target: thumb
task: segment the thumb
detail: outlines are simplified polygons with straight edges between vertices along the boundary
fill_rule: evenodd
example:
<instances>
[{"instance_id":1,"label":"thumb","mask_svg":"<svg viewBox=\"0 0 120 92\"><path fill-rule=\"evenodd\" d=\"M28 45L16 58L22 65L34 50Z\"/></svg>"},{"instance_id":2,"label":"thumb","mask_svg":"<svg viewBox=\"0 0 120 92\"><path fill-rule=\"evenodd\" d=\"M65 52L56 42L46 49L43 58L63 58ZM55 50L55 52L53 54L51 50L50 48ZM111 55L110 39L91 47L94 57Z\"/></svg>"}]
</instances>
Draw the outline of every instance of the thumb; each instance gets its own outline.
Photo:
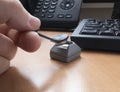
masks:
<instances>
[{"instance_id":1,"label":"thumb","mask_svg":"<svg viewBox=\"0 0 120 92\"><path fill-rule=\"evenodd\" d=\"M27 12L19 1L20 0L1 0L0 3L0 23L6 23L9 27L19 30L23 31L26 30L35 30L39 29L40 25L40 20L37 18L33 16ZM5 10L4 11L4 12L1 11Z\"/></svg>"}]
</instances>

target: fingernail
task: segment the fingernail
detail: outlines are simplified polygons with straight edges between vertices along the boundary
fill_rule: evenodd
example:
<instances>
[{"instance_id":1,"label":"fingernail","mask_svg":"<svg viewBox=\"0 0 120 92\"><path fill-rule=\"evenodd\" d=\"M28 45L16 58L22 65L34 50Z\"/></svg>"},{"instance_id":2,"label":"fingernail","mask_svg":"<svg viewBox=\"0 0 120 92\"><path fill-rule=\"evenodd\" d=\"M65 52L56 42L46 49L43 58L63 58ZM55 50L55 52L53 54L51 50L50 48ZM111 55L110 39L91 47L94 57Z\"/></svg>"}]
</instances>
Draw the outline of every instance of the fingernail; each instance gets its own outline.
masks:
<instances>
[{"instance_id":1,"label":"fingernail","mask_svg":"<svg viewBox=\"0 0 120 92\"><path fill-rule=\"evenodd\" d=\"M29 21L29 25L31 30L35 30L39 29L40 25L40 20L37 18L33 16L31 16Z\"/></svg>"}]
</instances>

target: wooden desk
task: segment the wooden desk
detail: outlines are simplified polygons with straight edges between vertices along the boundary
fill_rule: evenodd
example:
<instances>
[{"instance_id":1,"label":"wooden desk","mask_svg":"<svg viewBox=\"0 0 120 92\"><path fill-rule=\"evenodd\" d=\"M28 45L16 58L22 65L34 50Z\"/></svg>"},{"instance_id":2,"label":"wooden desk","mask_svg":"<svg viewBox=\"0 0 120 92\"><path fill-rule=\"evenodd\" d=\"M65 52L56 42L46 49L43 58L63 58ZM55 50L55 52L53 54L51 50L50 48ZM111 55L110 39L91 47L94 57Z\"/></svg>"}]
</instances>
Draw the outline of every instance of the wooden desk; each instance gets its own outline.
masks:
<instances>
[{"instance_id":1,"label":"wooden desk","mask_svg":"<svg viewBox=\"0 0 120 92\"><path fill-rule=\"evenodd\" d=\"M41 47L37 52L33 53L28 53L20 49L19 48L16 56L11 62L11 68L5 73L1 76L0 77L0 92L120 92L120 53L105 52L91 51L82 51L80 56L82 57L78 59L73 62L65 64L50 59L49 52L52 47L55 44L45 39L42 39L42 43ZM42 32L45 34L51 36L61 33L59 32ZM72 33L67 33L70 34Z\"/></svg>"}]
</instances>

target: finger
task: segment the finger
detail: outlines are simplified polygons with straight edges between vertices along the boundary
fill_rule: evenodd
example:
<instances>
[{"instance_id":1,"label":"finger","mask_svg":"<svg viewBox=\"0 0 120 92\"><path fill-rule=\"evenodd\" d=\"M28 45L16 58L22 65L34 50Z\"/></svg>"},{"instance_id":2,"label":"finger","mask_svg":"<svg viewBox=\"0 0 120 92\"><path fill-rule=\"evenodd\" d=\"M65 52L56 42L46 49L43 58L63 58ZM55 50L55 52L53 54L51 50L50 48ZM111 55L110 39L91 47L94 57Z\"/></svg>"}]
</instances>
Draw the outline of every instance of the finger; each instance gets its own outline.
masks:
<instances>
[{"instance_id":1,"label":"finger","mask_svg":"<svg viewBox=\"0 0 120 92\"><path fill-rule=\"evenodd\" d=\"M8 37L15 43L16 46L17 44L19 39L20 33L20 32L14 29L9 29L8 33L5 35Z\"/></svg>"},{"instance_id":2,"label":"finger","mask_svg":"<svg viewBox=\"0 0 120 92\"><path fill-rule=\"evenodd\" d=\"M19 1L20 0L0 0L0 23L7 23L8 26L19 30L35 30L39 29L40 25L40 20L37 18L31 15L24 9L22 5Z\"/></svg>"},{"instance_id":3,"label":"finger","mask_svg":"<svg viewBox=\"0 0 120 92\"><path fill-rule=\"evenodd\" d=\"M37 50L37 48L38 50L41 44L40 38L38 34L35 32L31 31L27 32L29 31L25 32L19 32L15 30L10 30L12 31L9 31L8 35L16 44L17 45L24 50L29 52L33 52Z\"/></svg>"},{"instance_id":4,"label":"finger","mask_svg":"<svg viewBox=\"0 0 120 92\"><path fill-rule=\"evenodd\" d=\"M0 74L1 74L7 70L8 70L8 69L10 66L10 60L7 59L1 56L0 57Z\"/></svg>"},{"instance_id":5,"label":"finger","mask_svg":"<svg viewBox=\"0 0 120 92\"><path fill-rule=\"evenodd\" d=\"M5 24L0 24L0 33L5 34L9 31L9 27Z\"/></svg>"},{"instance_id":6,"label":"finger","mask_svg":"<svg viewBox=\"0 0 120 92\"><path fill-rule=\"evenodd\" d=\"M18 41L18 46L25 50L29 52L33 52L37 50L37 48L38 50L41 44L40 39L40 38L36 32L31 32L33 31L29 32L21 33L21 34Z\"/></svg>"},{"instance_id":7,"label":"finger","mask_svg":"<svg viewBox=\"0 0 120 92\"><path fill-rule=\"evenodd\" d=\"M0 49L0 56L1 56L9 60L11 60L15 55L17 48L12 40L2 34L0 34L0 46L1 44Z\"/></svg>"}]
</instances>

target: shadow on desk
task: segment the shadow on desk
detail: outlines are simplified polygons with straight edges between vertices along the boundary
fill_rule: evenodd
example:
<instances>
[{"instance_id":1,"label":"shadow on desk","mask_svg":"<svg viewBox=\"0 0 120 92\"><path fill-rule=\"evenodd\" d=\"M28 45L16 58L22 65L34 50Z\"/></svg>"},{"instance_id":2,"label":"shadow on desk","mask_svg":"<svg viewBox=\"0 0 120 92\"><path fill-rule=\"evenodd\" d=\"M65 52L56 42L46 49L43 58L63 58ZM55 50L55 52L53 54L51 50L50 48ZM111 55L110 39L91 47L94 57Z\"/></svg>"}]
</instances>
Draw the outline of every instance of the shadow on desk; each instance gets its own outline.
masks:
<instances>
[{"instance_id":1,"label":"shadow on desk","mask_svg":"<svg viewBox=\"0 0 120 92\"><path fill-rule=\"evenodd\" d=\"M51 74L50 74L48 79L46 79L46 82L42 84L43 85L39 87L35 86L29 78L27 80L27 77L21 74L18 69L14 67L10 67L10 69L2 75L0 77L0 92L45 92L49 90L53 87L55 87L55 90L57 87L57 91L59 88L59 92L62 92L60 88L60 86L66 79L67 73L65 73L69 71L67 70L70 70L73 66L77 65L77 62L72 62L68 64L69 63L50 62L54 64L52 65L59 66L59 69L55 71ZM42 77L42 74L41 75Z\"/></svg>"},{"instance_id":2,"label":"shadow on desk","mask_svg":"<svg viewBox=\"0 0 120 92\"><path fill-rule=\"evenodd\" d=\"M25 79L25 77L21 75L20 74L15 67L11 67L9 70L2 75L0 77L0 92L34 92L32 91L33 89L35 92L36 87L35 89L34 85L32 85L32 84L29 80Z\"/></svg>"}]
</instances>

